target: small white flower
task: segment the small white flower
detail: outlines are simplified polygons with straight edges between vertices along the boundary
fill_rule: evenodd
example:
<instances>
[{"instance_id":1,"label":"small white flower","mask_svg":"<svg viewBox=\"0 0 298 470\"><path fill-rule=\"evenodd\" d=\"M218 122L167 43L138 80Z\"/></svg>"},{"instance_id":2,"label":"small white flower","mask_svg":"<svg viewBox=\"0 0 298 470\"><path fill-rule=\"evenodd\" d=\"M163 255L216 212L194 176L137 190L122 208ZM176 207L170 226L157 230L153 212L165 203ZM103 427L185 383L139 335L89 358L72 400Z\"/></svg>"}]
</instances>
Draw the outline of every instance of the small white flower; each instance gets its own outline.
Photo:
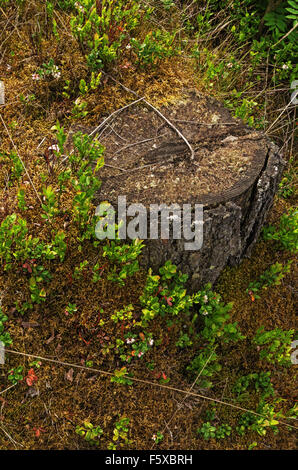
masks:
<instances>
[{"instance_id":1,"label":"small white flower","mask_svg":"<svg viewBox=\"0 0 298 470\"><path fill-rule=\"evenodd\" d=\"M205 304L206 303L208 302L208 296L206 295L204 295L203 299Z\"/></svg>"},{"instance_id":2,"label":"small white flower","mask_svg":"<svg viewBox=\"0 0 298 470\"><path fill-rule=\"evenodd\" d=\"M53 76L55 79L59 79L61 76L61 72L55 72L53 75Z\"/></svg>"},{"instance_id":3,"label":"small white flower","mask_svg":"<svg viewBox=\"0 0 298 470\"><path fill-rule=\"evenodd\" d=\"M126 47L127 50L130 50L131 49L131 45L129 43Z\"/></svg>"},{"instance_id":4,"label":"small white flower","mask_svg":"<svg viewBox=\"0 0 298 470\"><path fill-rule=\"evenodd\" d=\"M283 64L282 67L283 70L286 70L290 67L286 64Z\"/></svg>"},{"instance_id":5,"label":"small white flower","mask_svg":"<svg viewBox=\"0 0 298 470\"><path fill-rule=\"evenodd\" d=\"M56 144L53 145L48 148L48 150L57 151L58 152L59 150L59 146Z\"/></svg>"},{"instance_id":6,"label":"small white flower","mask_svg":"<svg viewBox=\"0 0 298 470\"><path fill-rule=\"evenodd\" d=\"M36 73L32 74L32 80L36 80L36 81L40 80L41 77Z\"/></svg>"},{"instance_id":7,"label":"small white flower","mask_svg":"<svg viewBox=\"0 0 298 470\"><path fill-rule=\"evenodd\" d=\"M152 441L153 439L155 441L157 437L155 433L152 437Z\"/></svg>"},{"instance_id":8,"label":"small white flower","mask_svg":"<svg viewBox=\"0 0 298 470\"><path fill-rule=\"evenodd\" d=\"M12 67L10 64L7 64L6 69L7 67L7 71L10 71Z\"/></svg>"},{"instance_id":9,"label":"small white flower","mask_svg":"<svg viewBox=\"0 0 298 470\"><path fill-rule=\"evenodd\" d=\"M135 342L135 339L133 338L127 338L126 342L127 344L131 344Z\"/></svg>"},{"instance_id":10,"label":"small white flower","mask_svg":"<svg viewBox=\"0 0 298 470\"><path fill-rule=\"evenodd\" d=\"M149 340L149 344L151 347L154 343L154 340L152 339Z\"/></svg>"},{"instance_id":11,"label":"small white flower","mask_svg":"<svg viewBox=\"0 0 298 470\"><path fill-rule=\"evenodd\" d=\"M207 314L208 316L208 312L206 310L201 313L206 316Z\"/></svg>"},{"instance_id":12,"label":"small white flower","mask_svg":"<svg viewBox=\"0 0 298 470\"><path fill-rule=\"evenodd\" d=\"M228 68L232 68L233 67L233 63L228 63L227 66Z\"/></svg>"},{"instance_id":13,"label":"small white flower","mask_svg":"<svg viewBox=\"0 0 298 470\"><path fill-rule=\"evenodd\" d=\"M139 358L142 357L144 353L143 352L139 352L138 355Z\"/></svg>"}]
</instances>

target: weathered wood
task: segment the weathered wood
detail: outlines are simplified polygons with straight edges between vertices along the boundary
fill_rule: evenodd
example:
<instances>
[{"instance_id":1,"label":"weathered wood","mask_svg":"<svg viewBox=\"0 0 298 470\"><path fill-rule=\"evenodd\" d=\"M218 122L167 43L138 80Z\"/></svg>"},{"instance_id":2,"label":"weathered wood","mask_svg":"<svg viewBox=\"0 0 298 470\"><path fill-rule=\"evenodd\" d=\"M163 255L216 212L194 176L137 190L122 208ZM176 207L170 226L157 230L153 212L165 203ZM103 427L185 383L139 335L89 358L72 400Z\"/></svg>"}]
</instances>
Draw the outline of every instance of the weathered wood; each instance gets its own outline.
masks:
<instances>
[{"instance_id":1,"label":"weathered wood","mask_svg":"<svg viewBox=\"0 0 298 470\"><path fill-rule=\"evenodd\" d=\"M259 236L266 216L273 203L274 196L277 190L285 163L282 158L277 147L270 142L268 153L265 157L263 166L259 173L254 179L249 181L249 185L242 187L243 191L232 190L223 195L221 201L211 197L209 202L205 199L204 222L203 231L204 237L202 249L196 252L185 251L184 246L185 240L148 240L141 259L141 263L144 268L152 267L156 271L167 260L171 260L184 273L189 274L189 287L194 290L208 282L214 283L227 265L237 265L244 256L249 256L253 247Z\"/></svg>"}]
</instances>

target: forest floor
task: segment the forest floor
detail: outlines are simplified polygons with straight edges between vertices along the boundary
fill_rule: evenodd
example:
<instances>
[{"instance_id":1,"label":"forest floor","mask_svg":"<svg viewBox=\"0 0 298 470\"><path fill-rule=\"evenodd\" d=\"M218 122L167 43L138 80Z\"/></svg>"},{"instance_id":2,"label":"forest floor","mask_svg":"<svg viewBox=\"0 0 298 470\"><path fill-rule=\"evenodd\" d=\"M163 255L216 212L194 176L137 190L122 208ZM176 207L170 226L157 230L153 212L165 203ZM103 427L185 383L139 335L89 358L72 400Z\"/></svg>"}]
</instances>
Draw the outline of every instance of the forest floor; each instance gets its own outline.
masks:
<instances>
[{"instance_id":1,"label":"forest floor","mask_svg":"<svg viewBox=\"0 0 298 470\"><path fill-rule=\"evenodd\" d=\"M117 353L116 339L124 340L124 327L111 321L111 315L129 305L133 305L134 319L138 320L142 314L141 298L146 284L147 273L140 269L122 285L108 279L109 270L101 247L95 247L91 240L85 240L78 249L77 234L67 213L71 199L71 191L63 193L61 206L68 209L57 217L53 230L64 228L66 235L67 249L64 261L48 260L42 264L53 276L46 286L46 301L34 304L32 308L21 314L17 307L30 298L29 282L33 269L16 262L12 270L0 270L1 307L8 318L5 328L14 343L7 348L5 365L0 366L0 449L91 449L91 445L76 433L76 427L89 422L104 429L97 448L106 449L113 443L120 449L294 449L296 444L295 425L298 416L289 418L289 413L297 401L297 366L281 366L261 360L256 346L251 341L259 328L288 330L296 327L296 305L297 265L295 257L271 241L265 241L261 236L250 257L234 268L227 267L213 288L225 303L233 302L230 320L237 323L245 339L235 343L220 344L217 351L222 369L212 377L213 387L208 389L196 384L187 395L195 377L185 370L203 345L199 342L190 347L179 348L176 344L182 330L189 331L192 319L186 314L171 324L167 318L157 317L150 323L149 332L155 344L146 352L146 356L126 364L133 385L111 382L114 372L125 365ZM122 67L103 75L100 87L83 96L88 115L74 115L74 99L63 95L66 79L77 84L87 73L84 56L67 27L67 15L60 12L59 42L46 36L41 38L36 52L30 28L30 10L25 19L7 31L0 64L0 76L5 84L6 102L1 106L0 222L13 212L26 219L29 233L46 242L52 229L41 217L40 201L34 187L40 196L44 185L56 185L56 170L47 159L49 146L57 144L53 127L59 119L68 133L73 125L93 128L112 112L133 101L134 97L109 78L109 74L159 108L177 99L186 88L195 88L199 92L208 93L199 79L191 60L183 56L163 60L156 69L146 71ZM279 422L278 428L269 426L263 434L250 430L241 435L236 431L240 415L248 411L256 412L260 398L260 393L252 388L239 396L234 391L235 382L245 374L270 372L275 395L267 401L275 408L273 414ZM278 285L262 290L260 299L253 300L246 292L249 283L256 280L274 263L285 263L292 259L291 269ZM35 81L31 78L46 57L54 59L59 65L63 80ZM287 199L277 196L266 223L277 226L281 216L297 203L295 193ZM196 430L209 421L216 427L227 423L232 429L231 434L223 439L204 439ZM104 266L99 281L94 283L88 269L78 280L73 276L74 270L84 260ZM12 177L11 162L5 156L14 151L21 155L26 168L19 185ZM123 417L129 418L128 438L113 439L116 422ZM8 379L10 371L21 366L23 378L14 385ZM21 209L18 203L18 192L20 188L25 190L27 210ZM3 12L2 22L14 22L13 13ZM73 316L65 313L68 304L75 304L77 310ZM159 432L164 436L158 443L152 438ZM140 337L144 337L142 330L137 330Z\"/></svg>"}]
</instances>

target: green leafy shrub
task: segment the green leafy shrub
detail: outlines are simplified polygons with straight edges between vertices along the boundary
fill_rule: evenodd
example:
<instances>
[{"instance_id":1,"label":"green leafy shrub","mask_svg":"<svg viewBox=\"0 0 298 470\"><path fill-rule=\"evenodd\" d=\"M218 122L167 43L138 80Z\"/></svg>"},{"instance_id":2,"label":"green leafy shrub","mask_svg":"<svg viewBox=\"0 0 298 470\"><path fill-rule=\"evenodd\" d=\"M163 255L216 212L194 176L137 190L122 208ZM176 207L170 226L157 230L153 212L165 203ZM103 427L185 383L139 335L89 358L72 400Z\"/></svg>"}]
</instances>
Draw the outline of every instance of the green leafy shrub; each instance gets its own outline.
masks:
<instances>
[{"instance_id":1,"label":"green leafy shrub","mask_svg":"<svg viewBox=\"0 0 298 470\"><path fill-rule=\"evenodd\" d=\"M293 252L297 252L298 248L298 211L293 207L288 214L283 214L280 220L279 227L277 228L271 226L264 228L263 232L265 240L274 240L286 250Z\"/></svg>"},{"instance_id":2,"label":"green leafy shrub","mask_svg":"<svg viewBox=\"0 0 298 470\"><path fill-rule=\"evenodd\" d=\"M258 281L254 281L250 282L248 287L245 292L250 295L252 301L261 297L257 294L263 289L267 289L273 285L280 285L281 281L290 270L291 265L292 261L289 261L284 267L282 264L277 262L269 267L260 277Z\"/></svg>"},{"instance_id":3,"label":"green leafy shrub","mask_svg":"<svg viewBox=\"0 0 298 470\"><path fill-rule=\"evenodd\" d=\"M279 185L278 195L283 198L287 199L294 195L296 191L295 190L294 182L295 178L295 169L293 165L294 161L293 157L291 157L288 163L289 167L287 171L283 173L283 177Z\"/></svg>"},{"instance_id":4,"label":"green leafy shrub","mask_svg":"<svg viewBox=\"0 0 298 470\"><path fill-rule=\"evenodd\" d=\"M261 436L265 436L268 430L272 429L275 434L278 433L279 418L283 416L281 412L276 412L274 403L266 403L263 397L260 401L256 411L263 417L247 412L241 415L238 421L238 425L236 429L239 435L243 436L247 431L253 431L257 432Z\"/></svg>"},{"instance_id":5,"label":"green leafy shrub","mask_svg":"<svg viewBox=\"0 0 298 470\"><path fill-rule=\"evenodd\" d=\"M103 256L108 258L114 265L112 269L108 275L108 279L121 285L125 285L125 281L128 276L133 276L139 269L139 264L137 259L141 252L144 245L141 240L136 239L130 244L120 244L116 241L110 241L107 245L103 247Z\"/></svg>"},{"instance_id":6,"label":"green leafy shrub","mask_svg":"<svg viewBox=\"0 0 298 470\"><path fill-rule=\"evenodd\" d=\"M98 446L99 444L99 440L103 433L103 429L99 426L95 427L92 423L88 422L84 422L82 426L77 426L76 429L76 433L82 437L83 437L85 441L86 441L92 445Z\"/></svg>"},{"instance_id":7,"label":"green leafy shrub","mask_svg":"<svg viewBox=\"0 0 298 470\"><path fill-rule=\"evenodd\" d=\"M116 450L120 447L121 449L124 445L128 445L132 443L133 442L128 439L129 423L129 418L123 417L122 417L115 423L115 427L114 427L112 440L113 441L108 444L108 449L111 450Z\"/></svg>"},{"instance_id":8,"label":"green leafy shrub","mask_svg":"<svg viewBox=\"0 0 298 470\"><path fill-rule=\"evenodd\" d=\"M231 435L232 429L228 424L221 424L221 425L217 427L215 435L216 439L224 439L229 436Z\"/></svg>"},{"instance_id":9,"label":"green leafy shrub","mask_svg":"<svg viewBox=\"0 0 298 470\"><path fill-rule=\"evenodd\" d=\"M93 0L82 0L76 5L77 10L75 15L71 17L71 27L74 35L78 40L84 50L87 51L87 63L91 70L97 71L107 67L117 59L121 51L129 39L129 35L137 27L144 12L139 3L135 0L123 1L125 0L102 0L99 11Z\"/></svg>"},{"instance_id":10,"label":"green leafy shrub","mask_svg":"<svg viewBox=\"0 0 298 470\"><path fill-rule=\"evenodd\" d=\"M247 391L247 390L252 383L254 383L254 387L256 391L261 391L263 397L274 395L274 390L271 381L270 377L271 373L269 372L262 372L258 373L251 373L247 375L240 377L236 382L232 390L239 395L240 395Z\"/></svg>"},{"instance_id":11,"label":"green leafy shrub","mask_svg":"<svg viewBox=\"0 0 298 470\"><path fill-rule=\"evenodd\" d=\"M218 362L218 357L215 351L214 351L209 347L205 347L204 351L195 356L195 357L187 368L194 376L200 374L200 377L198 385L203 388L212 388L212 381L208 379L221 370L221 366Z\"/></svg>"},{"instance_id":12,"label":"green leafy shrub","mask_svg":"<svg viewBox=\"0 0 298 470\"><path fill-rule=\"evenodd\" d=\"M143 42L133 37L130 42L133 51L136 55L137 59L136 60L139 65L143 67L151 66L156 65L164 58L173 56L176 52L174 45L175 34L176 33L172 34L165 31L158 30L149 32L143 40Z\"/></svg>"},{"instance_id":13,"label":"green leafy shrub","mask_svg":"<svg viewBox=\"0 0 298 470\"><path fill-rule=\"evenodd\" d=\"M9 333L4 331L5 327L5 322L7 322L8 318L3 312L0 306L0 340L4 345L5 346L9 346L12 344L12 340Z\"/></svg>"},{"instance_id":14,"label":"green leafy shrub","mask_svg":"<svg viewBox=\"0 0 298 470\"><path fill-rule=\"evenodd\" d=\"M154 439L155 444L158 444L163 441L164 437L164 435L160 432L162 431L157 431L157 433L152 436L153 441Z\"/></svg>"},{"instance_id":15,"label":"green leafy shrub","mask_svg":"<svg viewBox=\"0 0 298 470\"><path fill-rule=\"evenodd\" d=\"M194 295L193 300L195 304L200 304L199 313L203 316L204 326L202 333L203 338L213 344L217 339L221 338L223 342L236 341L244 338L238 330L236 323L225 324L230 319L230 311L232 308L232 303L224 304L221 300L221 296L211 290L211 284L207 284L203 290Z\"/></svg>"},{"instance_id":16,"label":"green leafy shrub","mask_svg":"<svg viewBox=\"0 0 298 470\"><path fill-rule=\"evenodd\" d=\"M295 331L294 329L288 330L282 330L278 328L268 331L264 331L264 327L262 327L257 330L256 334L253 339L253 343L257 345L260 349L260 358L265 360L271 363L276 363L282 365L289 365L290 363L291 345Z\"/></svg>"},{"instance_id":17,"label":"green leafy shrub","mask_svg":"<svg viewBox=\"0 0 298 470\"><path fill-rule=\"evenodd\" d=\"M15 385L19 382L20 382L24 379L23 372L23 366L19 366L15 368L10 370L8 374L8 380L14 385Z\"/></svg>"},{"instance_id":18,"label":"green leafy shrub","mask_svg":"<svg viewBox=\"0 0 298 470\"><path fill-rule=\"evenodd\" d=\"M42 258L50 260L60 256L61 262L64 258L66 249L66 245L64 241L65 235L63 232L58 232L50 244L46 244L28 234L27 221L23 219L15 214L12 214L3 220L0 227L0 258L2 263L4 263L4 270L8 270L11 269L14 262L24 262L31 259L40 259Z\"/></svg>"},{"instance_id":19,"label":"green leafy shrub","mask_svg":"<svg viewBox=\"0 0 298 470\"><path fill-rule=\"evenodd\" d=\"M61 75L61 73L57 65L55 64L53 59L51 58L48 63L43 63L42 67L37 70L36 74L33 75L33 78L37 79L37 75L40 79L59 79Z\"/></svg>"},{"instance_id":20,"label":"green leafy shrub","mask_svg":"<svg viewBox=\"0 0 298 470\"><path fill-rule=\"evenodd\" d=\"M218 426L212 425L209 421L204 423L203 423L201 427L197 429L197 434L201 435L205 440L208 440L212 438L221 439L223 439L229 436L230 436L232 429L228 424L222 424Z\"/></svg>"},{"instance_id":21,"label":"green leafy shrub","mask_svg":"<svg viewBox=\"0 0 298 470\"><path fill-rule=\"evenodd\" d=\"M211 438L215 438L216 432L216 427L210 424L212 423L208 422L205 422L201 427L197 429L197 433L202 436L205 440L209 440Z\"/></svg>"},{"instance_id":22,"label":"green leafy shrub","mask_svg":"<svg viewBox=\"0 0 298 470\"><path fill-rule=\"evenodd\" d=\"M133 381L128 378L129 373L128 375L127 368L125 367L120 368L122 369L116 370L114 371L114 375L115 376L111 377L111 382L112 382L125 385L132 385L133 383Z\"/></svg>"},{"instance_id":23,"label":"green leafy shrub","mask_svg":"<svg viewBox=\"0 0 298 470\"><path fill-rule=\"evenodd\" d=\"M177 347L183 348L192 346L193 343L189 337L188 334L184 333L185 334L181 333L180 332L180 336L177 342L175 343Z\"/></svg>"}]
</instances>

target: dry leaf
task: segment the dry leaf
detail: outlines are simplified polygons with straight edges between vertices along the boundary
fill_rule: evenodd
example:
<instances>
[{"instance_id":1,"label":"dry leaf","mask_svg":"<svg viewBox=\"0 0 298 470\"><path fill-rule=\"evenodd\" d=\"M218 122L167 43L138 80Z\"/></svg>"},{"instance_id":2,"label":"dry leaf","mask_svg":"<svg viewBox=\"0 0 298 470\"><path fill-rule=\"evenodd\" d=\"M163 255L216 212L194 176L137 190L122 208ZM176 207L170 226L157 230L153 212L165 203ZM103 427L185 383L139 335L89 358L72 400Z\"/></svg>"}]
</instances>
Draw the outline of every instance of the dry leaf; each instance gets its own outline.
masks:
<instances>
[{"instance_id":1,"label":"dry leaf","mask_svg":"<svg viewBox=\"0 0 298 470\"><path fill-rule=\"evenodd\" d=\"M74 371L72 367L66 374L65 372L65 379L71 382L73 382L73 377Z\"/></svg>"}]
</instances>

